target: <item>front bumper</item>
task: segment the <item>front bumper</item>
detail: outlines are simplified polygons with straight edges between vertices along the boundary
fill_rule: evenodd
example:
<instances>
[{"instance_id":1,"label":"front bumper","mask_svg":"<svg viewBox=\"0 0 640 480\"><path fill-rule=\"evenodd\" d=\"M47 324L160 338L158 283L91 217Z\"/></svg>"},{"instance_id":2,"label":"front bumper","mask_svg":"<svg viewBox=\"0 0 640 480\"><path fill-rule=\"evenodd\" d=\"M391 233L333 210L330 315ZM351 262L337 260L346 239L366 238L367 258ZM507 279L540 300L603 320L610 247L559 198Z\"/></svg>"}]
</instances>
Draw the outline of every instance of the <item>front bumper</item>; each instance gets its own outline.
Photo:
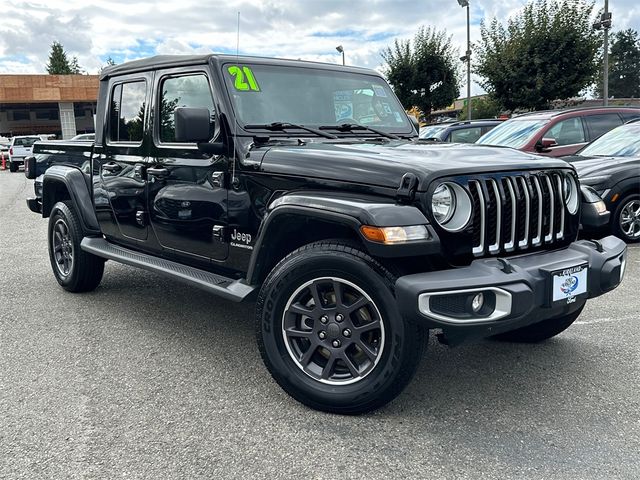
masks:
<instances>
[{"instance_id":1,"label":"front bumper","mask_svg":"<svg viewBox=\"0 0 640 480\"><path fill-rule=\"evenodd\" d=\"M399 309L405 319L417 321L429 328L441 328L449 344L461 343L467 340L491 336L551 318L567 315L582 307L588 298L596 297L614 289L621 281L626 260L626 243L613 236L609 236L596 243L585 240L575 242L564 249L509 258L506 262L496 258L476 260L466 267L408 275L399 278L396 283L396 296ZM468 315L462 318L432 311L426 304L433 298L442 298L455 295L461 298L467 292L485 292L487 296L493 296L495 314ZM552 301L553 277L551 273L573 268L580 265L587 265L587 291L583 294L564 301Z\"/></svg>"}]
</instances>

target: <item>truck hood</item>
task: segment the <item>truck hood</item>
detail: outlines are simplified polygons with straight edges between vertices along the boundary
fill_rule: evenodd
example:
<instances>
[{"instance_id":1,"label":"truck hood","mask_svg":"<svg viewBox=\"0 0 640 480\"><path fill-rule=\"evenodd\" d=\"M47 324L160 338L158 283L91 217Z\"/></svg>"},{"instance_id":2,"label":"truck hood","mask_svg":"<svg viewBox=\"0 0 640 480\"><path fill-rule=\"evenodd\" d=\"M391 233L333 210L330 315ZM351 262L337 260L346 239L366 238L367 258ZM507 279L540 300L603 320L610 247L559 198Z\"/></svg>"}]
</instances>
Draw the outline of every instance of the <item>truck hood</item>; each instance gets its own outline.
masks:
<instances>
[{"instance_id":1,"label":"truck hood","mask_svg":"<svg viewBox=\"0 0 640 480\"><path fill-rule=\"evenodd\" d=\"M445 143L421 144L405 141L395 141L384 144L372 143L341 143L315 142L298 145L284 145L259 147L255 150L264 149L260 170L266 173L309 177L393 188L397 189L404 174L413 173L419 181L418 190L425 191L431 181L439 177L534 169L567 168L568 164L561 160L529 154L508 148L470 144L457 144Z\"/></svg>"},{"instance_id":2,"label":"truck hood","mask_svg":"<svg viewBox=\"0 0 640 480\"><path fill-rule=\"evenodd\" d=\"M594 176L611 175L623 171L631 172L640 168L640 157L596 157L572 156L563 158L566 160L572 162L580 178L584 178Z\"/></svg>"}]
</instances>

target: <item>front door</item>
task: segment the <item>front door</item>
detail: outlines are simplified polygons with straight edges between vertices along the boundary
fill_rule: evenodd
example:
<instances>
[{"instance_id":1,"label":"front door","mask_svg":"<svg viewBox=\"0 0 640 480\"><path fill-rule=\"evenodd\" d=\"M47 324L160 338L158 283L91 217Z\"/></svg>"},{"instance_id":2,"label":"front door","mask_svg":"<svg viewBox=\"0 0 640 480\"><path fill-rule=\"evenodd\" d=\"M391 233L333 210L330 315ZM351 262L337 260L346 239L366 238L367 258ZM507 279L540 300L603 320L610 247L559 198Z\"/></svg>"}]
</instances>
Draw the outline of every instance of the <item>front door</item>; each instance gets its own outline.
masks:
<instances>
[{"instance_id":1,"label":"front door","mask_svg":"<svg viewBox=\"0 0 640 480\"><path fill-rule=\"evenodd\" d=\"M103 232L106 236L124 243L135 243L146 240L148 236L146 205L146 183L144 170L147 160L148 144L145 133L147 110L146 106L152 77L147 74L121 79L110 85L108 121L106 126L104 148L97 150L93 160L94 200L99 223Z\"/></svg>"},{"instance_id":2,"label":"front door","mask_svg":"<svg viewBox=\"0 0 640 480\"><path fill-rule=\"evenodd\" d=\"M195 144L179 144L175 140L174 111L177 107L209 108L211 119L211 138L216 135L215 121L216 117L211 84L206 71L196 70L187 73L183 68L178 70L168 70L156 73L154 103L153 145L150 166L147 170L148 186L148 207L151 225L158 240L165 252L189 260L199 262L221 261L228 257L228 244L225 238L225 228L227 224L227 158L209 155L201 153Z\"/></svg>"}]
</instances>

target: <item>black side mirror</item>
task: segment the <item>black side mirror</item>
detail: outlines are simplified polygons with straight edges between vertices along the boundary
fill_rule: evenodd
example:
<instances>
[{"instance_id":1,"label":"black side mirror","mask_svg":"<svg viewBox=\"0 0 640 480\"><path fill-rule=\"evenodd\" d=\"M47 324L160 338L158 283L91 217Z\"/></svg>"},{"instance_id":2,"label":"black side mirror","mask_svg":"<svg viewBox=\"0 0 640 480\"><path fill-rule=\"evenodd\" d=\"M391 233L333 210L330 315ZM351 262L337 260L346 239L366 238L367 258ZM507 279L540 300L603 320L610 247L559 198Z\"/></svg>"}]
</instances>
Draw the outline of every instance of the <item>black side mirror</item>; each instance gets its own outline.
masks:
<instances>
[{"instance_id":1,"label":"black side mirror","mask_svg":"<svg viewBox=\"0 0 640 480\"><path fill-rule=\"evenodd\" d=\"M192 143L205 142L211 138L210 129L211 118L209 110L205 108L199 108L179 107L174 110L175 137L175 141L179 143Z\"/></svg>"},{"instance_id":2,"label":"black side mirror","mask_svg":"<svg viewBox=\"0 0 640 480\"><path fill-rule=\"evenodd\" d=\"M24 174L27 179L35 179L37 176L37 162L35 156L29 156L24 159Z\"/></svg>"}]
</instances>

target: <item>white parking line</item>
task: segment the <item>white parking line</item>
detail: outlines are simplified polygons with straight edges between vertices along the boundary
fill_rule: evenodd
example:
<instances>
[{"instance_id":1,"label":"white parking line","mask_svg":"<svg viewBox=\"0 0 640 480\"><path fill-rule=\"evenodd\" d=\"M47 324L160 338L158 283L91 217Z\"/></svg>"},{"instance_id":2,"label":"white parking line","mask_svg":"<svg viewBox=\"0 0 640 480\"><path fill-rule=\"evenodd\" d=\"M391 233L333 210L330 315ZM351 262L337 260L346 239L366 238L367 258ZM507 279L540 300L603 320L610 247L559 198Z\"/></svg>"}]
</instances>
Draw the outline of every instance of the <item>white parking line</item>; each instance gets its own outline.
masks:
<instances>
[{"instance_id":1,"label":"white parking line","mask_svg":"<svg viewBox=\"0 0 640 480\"><path fill-rule=\"evenodd\" d=\"M639 321L640 319L634 316L629 316L625 317L617 317L615 318L607 317L592 319L593 320L578 321L574 322L574 325L587 325L592 324L605 323L617 321L627 321L632 320Z\"/></svg>"}]
</instances>

